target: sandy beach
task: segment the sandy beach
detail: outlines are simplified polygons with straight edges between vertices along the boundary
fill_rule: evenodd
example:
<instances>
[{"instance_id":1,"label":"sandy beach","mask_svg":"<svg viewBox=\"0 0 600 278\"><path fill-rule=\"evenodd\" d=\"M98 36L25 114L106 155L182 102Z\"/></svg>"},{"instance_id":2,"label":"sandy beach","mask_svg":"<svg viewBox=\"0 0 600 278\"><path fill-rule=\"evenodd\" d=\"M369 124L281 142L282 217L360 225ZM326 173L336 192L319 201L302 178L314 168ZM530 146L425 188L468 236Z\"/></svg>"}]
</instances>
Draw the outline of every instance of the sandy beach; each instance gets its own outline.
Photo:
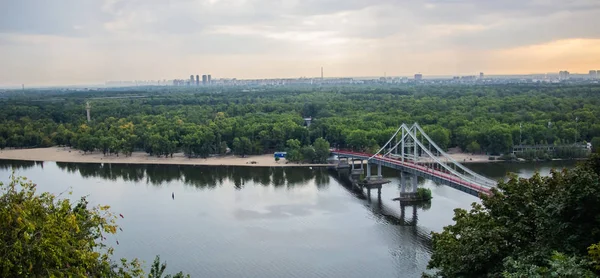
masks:
<instances>
[{"instance_id":1,"label":"sandy beach","mask_svg":"<svg viewBox=\"0 0 600 278\"><path fill-rule=\"evenodd\" d=\"M272 154L246 156L244 158L232 155L206 158L186 158L183 153L177 153L171 158L150 156L146 153L142 152L134 152L131 156L127 157L120 155L105 156L99 152L85 154L78 150L62 147L51 147L49 148L19 149L0 150L0 159L38 161L72 162L79 163L108 163L131 164L164 164L189 165L239 166L270 167L280 167L301 166L305 167L314 166L325 166L328 164L308 164L286 163L285 159L278 161L275 160Z\"/></svg>"},{"instance_id":2,"label":"sandy beach","mask_svg":"<svg viewBox=\"0 0 600 278\"><path fill-rule=\"evenodd\" d=\"M160 164L193 165L238 166L269 167L280 167L301 166L308 167L325 166L328 164L306 164L290 163L283 159L276 162L272 154L258 155L240 157L231 155L206 158L186 158L183 153L177 153L171 158L150 156L146 153L142 152L134 152L131 156L127 157L121 155L118 157L114 155L110 156L105 156L99 152L84 154L79 150L63 147L52 147L48 148L18 149L0 150L0 159L35 161L49 161L64 162L87 163L109 163L132 164ZM455 160L461 163L485 163L490 162L487 155L475 155L463 153L449 153Z\"/></svg>"}]
</instances>

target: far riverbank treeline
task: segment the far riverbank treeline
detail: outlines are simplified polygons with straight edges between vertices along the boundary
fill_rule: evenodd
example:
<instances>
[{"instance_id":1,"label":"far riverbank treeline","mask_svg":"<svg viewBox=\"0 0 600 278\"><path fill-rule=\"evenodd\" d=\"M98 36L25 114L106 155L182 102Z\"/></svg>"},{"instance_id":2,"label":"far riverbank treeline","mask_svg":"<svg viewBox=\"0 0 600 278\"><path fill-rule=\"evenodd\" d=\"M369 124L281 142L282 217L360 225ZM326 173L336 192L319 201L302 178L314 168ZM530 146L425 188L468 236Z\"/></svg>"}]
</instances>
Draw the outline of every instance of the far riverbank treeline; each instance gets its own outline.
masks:
<instances>
[{"instance_id":1,"label":"far riverbank treeline","mask_svg":"<svg viewBox=\"0 0 600 278\"><path fill-rule=\"evenodd\" d=\"M327 145L358 150L372 151L383 145L401 123L419 122L434 141L444 149L457 146L464 151L475 153L501 154L509 152L514 145L552 144L557 145L579 142L600 142L600 86L595 84L582 85L415 86L411 85L371 87L366 86L330 87L325 89L316 87L276 87L247 91L236 89L216 88L212 91L180 90L172 88L140 90L70 92L58 91L33 91L19 94L0 100L0 148L25 148L61 145L75 147L85 152L100 151L108 155L128 155L137 150L143 150L152 155L167 156L180 151L191 157L205 157L211 154L221 154L231 150L238 155L257 154L288 150L299 160L322 161L318 148ZM85 108L87 100L91 105L91 121L87 122ZM305 117L313 117L310 126L305 125Z\"/></svg>"}]
</instances>

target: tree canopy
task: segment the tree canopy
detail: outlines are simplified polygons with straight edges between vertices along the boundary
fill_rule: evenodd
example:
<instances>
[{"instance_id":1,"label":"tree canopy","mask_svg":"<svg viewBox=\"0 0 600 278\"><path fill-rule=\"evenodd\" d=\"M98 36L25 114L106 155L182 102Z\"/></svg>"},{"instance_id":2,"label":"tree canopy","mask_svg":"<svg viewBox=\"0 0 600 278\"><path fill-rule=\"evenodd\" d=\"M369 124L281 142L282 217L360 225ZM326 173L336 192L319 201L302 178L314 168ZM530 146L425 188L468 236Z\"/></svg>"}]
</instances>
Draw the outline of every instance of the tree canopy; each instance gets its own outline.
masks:
<instances>
[{"instance_id":1,"label":"tree canopy","mask_svg":"<svg viewBox=\"0 0 600 278\"><path fill-rule=\"evenodd\" d=\"M598 245L600 241L600 154L595 154L585 163L571 170L553 171L550 177L542 177L538 174L528 179L513 177L508 181L500 183L490 196L482 196L482 204L474 203L471 210L456 209L454 218L455 224L445 227L441 233L433 233L433 253L428 267L437 270L440 276L449 277L596 277L600 269L600 254Z\"/></svg>"},{"instance_id":2,"label":"tree canopy","mask_svg":"<svg viewBox=\"0 0 600 278\"><path fill-rule=\"evenodd\" d=\"M287 140L296 139L304 146L313 145L317 138L323 138L334 147L368 151L383 145L400 124L418 122L441 147L448 148L457 146L465 150L495 154L507 153L512 146L520 144L571 144L575 141L590 141L600 136L600 85L507 84L466 86L460 85L359 85L335 87L302 86L294 87L263 87L251 90L236 88L213 87L209 89L195 88L184 90L168 87L158 88L128 88L81 92L52 90L34 91L0 98L0 148L46 147L56 145L73 146L85 152L101 151L107 155L129 155L133 151L143 151L156 156L170 156L175 152L182 152L191 157L205 157L211 154L225 153L228 148L239 155L256 154L285 150ZM91 104L92 122L86 122L85 104L89 100ZM305 126L303 117L312 116L312 125Z\"/></svg>"},{"instance_id":3,"label":"tree canopy","mask_svg":"<svg viewBox=\"0 0 600 278\"><path fill-rule=\"evenodd\" d=\"M143 277L144 272L140 263L136 258L130 261L124 259L116 260L112 258L113 248L108 246L106 242L109 235L117 233L116 216L105 206L90 207L85 197L74 203L68 199L45 192L40 194L36 192L37 185L23 177L13 176L7 185L0 183L0 261L0 276L5 277ZM149 277L161 277L167 264L163 263L160 272L152 271ZM172 277L184 277L183 273L179 273ZM155 265L160 264L158 256Z\"/></svg>"}]
</instances>

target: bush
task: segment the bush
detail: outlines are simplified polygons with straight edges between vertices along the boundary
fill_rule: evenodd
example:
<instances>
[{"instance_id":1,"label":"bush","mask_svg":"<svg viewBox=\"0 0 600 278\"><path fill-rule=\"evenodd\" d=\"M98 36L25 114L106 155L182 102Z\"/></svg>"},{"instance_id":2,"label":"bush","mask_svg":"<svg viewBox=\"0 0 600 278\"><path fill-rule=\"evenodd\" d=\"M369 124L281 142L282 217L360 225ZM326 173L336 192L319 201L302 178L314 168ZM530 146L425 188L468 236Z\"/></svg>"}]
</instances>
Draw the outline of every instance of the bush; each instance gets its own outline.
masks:
<instances>
[{"instance_id":1,"label":"bush","mask_svg":"<svg viewBox=\"0 0 600 278\"><path fill-rule=\"evenodd\" d=\"M417 190L417 194L418 198L422 199L423 200L428 200L432 199L432 194L430 189L422 188L418 188Z\"/></svg>"},{"instance_id":2,"label":"bush","mask_svg":"<svg viewBox=\"0 0 600 278\"><path fill-rule=\"evenodd\" d=\"M516 155L515 155L511 153L509 154L504 154L497 159L499 160L510 161L515 160L517 159Z\"/></svg>"}]
</instances>

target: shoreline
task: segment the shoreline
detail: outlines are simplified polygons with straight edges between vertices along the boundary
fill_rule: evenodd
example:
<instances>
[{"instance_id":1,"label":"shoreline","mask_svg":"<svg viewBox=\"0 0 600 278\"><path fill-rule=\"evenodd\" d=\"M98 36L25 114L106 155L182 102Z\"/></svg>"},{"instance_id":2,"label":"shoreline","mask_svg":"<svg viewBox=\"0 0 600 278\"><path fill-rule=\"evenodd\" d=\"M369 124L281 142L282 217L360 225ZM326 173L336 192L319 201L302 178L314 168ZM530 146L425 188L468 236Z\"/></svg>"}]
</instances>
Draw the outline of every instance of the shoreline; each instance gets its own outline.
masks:
<instances>
[{"instance_id":1,"label":"shoreline","mask_svg":"<svg viewBox=\"0 0 600 278\"><path fill-rule=\"evenodd\" d=\"M292 163L285 160L275 161L273 154L257 155L251 155L244 157L240 157L232 155L211 157L207 158L186 158L183 153L175 153L172 158L150 156L144 152L135 152L130 156L126 157L121 155L118 157L114 155L106 156L99 152L85 154L78 150L65 147L50 147L48 148L16 149L0 150L0 159L5 160L40 161L46 161L72 163L101 163L126 164L182 165L213 166L235 166L258 167L325 167L330 164L322 164L314 163L310 164Z\"/></svg>"},{"instance_id":2,"label":"shoreline","mask_svg":"<svg viewBox=\"0 0 600 278\"><path fill-rule=\"evenodd\" d=\"M275 161L273 154L255 155L240 157L233 155L219 156L215 156L207 158L186 158L183 153L177 153L171 158L149 156L146 152L135 152L130 156L126 157L122 155L118 157L114 155L106 156L99 152L84 154L81 151L67 147L50 147L48 148L14 149L0 150L0 159L5 160L38 161L46 161L72 163L98 163L131 164L172 165L222 166L270 167L326 167L332 165L326 163L322 164L316 163L292 163L285 160ZM489 160L490 156L484 155L455 152L448 154L458 162L462 164L472 164L495 163L508 162L500 160ZM554 159L557 161L566 159ZM514 160L512 163L519 163Z\"/></svg>"}]
</instances>

